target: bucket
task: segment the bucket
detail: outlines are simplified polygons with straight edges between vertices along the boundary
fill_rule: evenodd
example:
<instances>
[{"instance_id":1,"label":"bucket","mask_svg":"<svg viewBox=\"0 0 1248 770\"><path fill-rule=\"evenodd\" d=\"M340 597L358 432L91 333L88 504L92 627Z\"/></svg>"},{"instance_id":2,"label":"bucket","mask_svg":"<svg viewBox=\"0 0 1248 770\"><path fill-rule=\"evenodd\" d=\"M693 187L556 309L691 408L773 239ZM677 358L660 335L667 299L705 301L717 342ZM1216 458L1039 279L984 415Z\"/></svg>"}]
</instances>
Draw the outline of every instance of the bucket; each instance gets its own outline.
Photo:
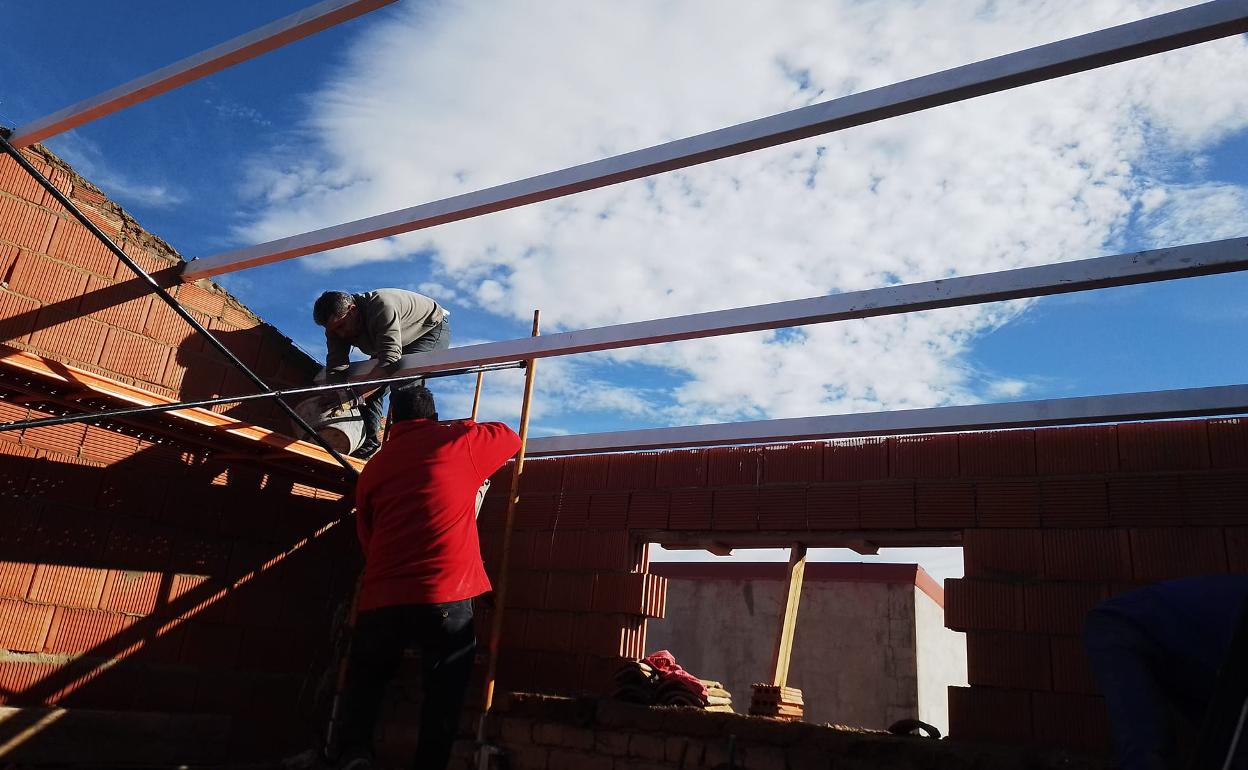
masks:
<instances>
[{"instance_id":1,"label":"bucket","mask_svg":"<svg viewBox=\"0 0 1248 770\"><path fill-rule=\"evenodd\" d=\"M301 402L294 407L295 412L312 426L321 437L340 454L349 454L359 448L364 438L364 427L362 415L356 406L342 404L351 398L350 390L344 389L314 396ZM296 433L302 433L301 429L296 426Z\"/></svg>"}]
</instances>

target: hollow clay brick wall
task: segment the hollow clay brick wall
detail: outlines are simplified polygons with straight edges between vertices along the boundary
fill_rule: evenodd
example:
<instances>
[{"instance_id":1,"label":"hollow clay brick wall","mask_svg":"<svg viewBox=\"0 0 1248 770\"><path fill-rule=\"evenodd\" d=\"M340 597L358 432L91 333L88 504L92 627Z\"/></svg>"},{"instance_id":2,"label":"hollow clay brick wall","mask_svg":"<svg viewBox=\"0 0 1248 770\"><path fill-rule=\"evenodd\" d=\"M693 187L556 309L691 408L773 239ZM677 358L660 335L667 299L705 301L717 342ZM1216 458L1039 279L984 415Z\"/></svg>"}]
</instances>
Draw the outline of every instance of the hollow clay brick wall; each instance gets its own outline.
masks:
<instances>
[{"instance_id":1,"label":"hollow clay brick wall","mask_svg":"<svg viewBox=\"0 0 1248 770\"><path fill-rule=\"evenodd\" d=\"M349 526L324 528L350 510L341 488L309 486L276 470L221 461L195 444L137 431L74 424L0 434L0 705L229 714L235 718L229 738L186 762L274 754L307 741L313 710L324 701L333 615L350 591L355 548ZM0 161L0 344L87 369L174 398L193 398L252 391L190 327L147 292L128 270L8 159ZM105 231L271 385L306 384L317 365L214 284L182 285L173 276L177 255L54 157L37 149L26 154ZM40 417L51 407L36 388L23 392L11 380L0 379L0 422ZM285 421L266 404L220 407L231 415L289 433ZM8 721L0 729L0 743L13 737Z\"/></svg>"}]
</instances>

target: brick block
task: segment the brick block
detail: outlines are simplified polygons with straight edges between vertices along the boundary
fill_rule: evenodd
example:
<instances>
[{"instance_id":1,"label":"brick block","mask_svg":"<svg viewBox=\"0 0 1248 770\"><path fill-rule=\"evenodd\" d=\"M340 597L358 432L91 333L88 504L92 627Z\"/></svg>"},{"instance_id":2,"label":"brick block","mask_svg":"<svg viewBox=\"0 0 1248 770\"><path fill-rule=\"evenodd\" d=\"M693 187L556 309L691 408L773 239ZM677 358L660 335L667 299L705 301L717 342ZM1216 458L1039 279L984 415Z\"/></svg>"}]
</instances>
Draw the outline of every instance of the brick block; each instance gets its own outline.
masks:
<instances>
[{"instance_id":1,"label":"brick block","mask_svg":"<svg viewBox=\"0 0 1248 770\"><path fill-rule=\"evenodd\" d=\"M956 434L944 435L900 436L889 439L890 454L889 459L891 477L907 479L912 478L951 478L959 475L959 438Z\"/></svg>"},{"instance_id":2,"label":"brick block","mask_svg":"<svg viewBox=\"0 0 1248 770\"><path fill-rule=\"evenodd\" d=\"M656 453L626 453L609 455L607 488L619 490L652 489L655 485L657 458Z\"/></svg>"},{"instance_id":3,"label":"brick block","mask_svg":"<svg viewBox=\"0 0 1248 770\"><path fill-rule=\"evenodd\" d=\"M20 247L40 252L46 252L52 233L56 218L49 212L22 201L0 196L0 221L5 224L4 239Z\"/></svg>"},{"instance_id":4,"label":"brick block","mask_svg":"<svg viewBox=\"0 0 1248 770\"><path fill-rule=\"evenodd\" d=\"M176 391L181 399L186 400L213 398L223 394L227 370L222 358L214 353L210 355L190 352L178 348L168 357L165 371L162 377L162 384Z\"/></svg>"},{"instance_id":5,"label":"brick block","mask_svg":"<svg viewBox=\"0 0 1248 770\"><path fill-rule=\"evenodd\" d=\"M41 651L49 630L54 610L51 605L34 604L22 601L0 600L0 647L13 652L37 652ZM0 682L0 687L6 686Z\"/></svg>"},{"instance_id":6,"label":"brick block","mask_svg":"<svg viewBox=\"0 0 1248 770\"><path fill-rule=\"evenodd\" d=\"M757 487L745 489L722 489L714 491L712 501L712 528L716 530L756 530L758 526L758 511L759 499Z\"/></svg>"},{"instance_id":7,"label":"brick block","mask_svg":"<svg viewBox=\"0 0 1248 770\"><path fill-rule=\"evenodd\" d=\"M1033 735L1036 742L1046 745L1057 746L1082 752L1104 754L1111 748L1111 731L1108 717L1102 698L1075 694L1037 692L1032 694Z\"/></svg>"},{"instance_id":8,"label":"brick block","mask_svg":"<svg viewBox=\"0 0 1248 770\"><path fill-rule=\"evenodd\" d=\"M601 529L626 529L628 521L629 493L625 492L599 492L591 495L589 509L589 526Z\"/></svg>"},{"instance_id":9,"label":"brick block","mask_svg":"<svg viewBox=\"0 0 1248 770\"><path fill-rule=\"evenodd\" d=\"M129 458L136 454L139 448L139 442L136 437L99 427L88 425L85 430L80 450L81 456L95 461L107 464L113 464Z\"/></svg>"},{"instance_id":10,"label":"brick block","mask_svg":"<svg viewBox=\"0 0 1248 770\"><path fill-rule=\"evenodd\" d=\"M50 685L58 673L65 671L65 663L38 663L19 660L0 662L0 702L10 706L33 706L57 702L60 688Z\"/></svg>"},{"instance_id":11,"label":"brick block","mask_svg":"<svg viewBox=\"0 0 1248 770\"><path fill-rule=\"evenodd\" d=\"M549 563L550 568L558 570L572 570L579 569L584 562L583 553L585 532L577 530L565 530L552 533Z\"/></svg>"},{"instance_id":12,"label":"brick block","mask_svg":"<svg viewBox=\"0 0 1248 770\"><path fill-rule=\"evenodd\" d=\"M109 570L102 592L99 605L101 609L143 615L152 614L160 602L163 577L161 573L136 571Z\"/></svg>"},{"instance_id":13,"label":"brick block","mask_svg":"<svg viewBox=\"0 0 1248 770\"><path fill-rule=\"evenodd\" d=\"M1052 678L1049 637L1036 634L1000 633L971 631L967 633L966 641L967 649L968 680L971 685L1037 690L1049 690L1052 685Z\"/></svg>"},{"instance_id":14,"label":"brick block","mask_svg":"<svg viewBox=\"0 0 1248 770\"><path fill-rule=\"evenodd\" d=\"M85 227L76 220L67 218L57 218L47 249L49 255L101 276L112 277L116 271L119 261L106 246ZM98 222L102 217L97 216L91 217ZM88 217L95 213L87 209Z\"/></svg>"},{"instance_id":15,"label":"brick block","mask_svg":"<svg viewBox=\"0 0 1248 770\"><path fill-rule=\"evenodd\" d=\"M97 276L89 276L86 292L82 298L79 312L112 327L116 327L140 334L144 332L149 312L154 299L146 285L136 278L117 283Z\"/></svg>"},{"instance_id":16,"label":"brick block","mask_svg":"<svg viewBox=\"0 0 1248 770\"><path fill-rule=\"evenodd\" d=\"M988 529L968 529L963 534L963 549L966 578L990 578L1012 580L1041 578L1045 575L1042 540L1038 530Z\"/></svg>"},{"instance_id":17,"label":"brick block","mask_svg":"<svg viewBox=\"0 0 1248 770\"><path fill-rule=\"evenodd\" d=\"M764 530L804 530L808 529L807 514L807 488L803 486L776 486L759 489L759 504L758 527Z\"/></svg>"},{"instance_id":18,"label":"brick block","mask_svg":"<svg viewBox=\"0 0 1248 770\"><path fill-rule=\"evenodd\" d=\"M82 363L94 365L98 362L108 327L98 322L69 313L64 313L52 306L45 306L38 313L30 340L31 347L71 363Z\"/></svg>"},{"instance_id":19,"label":"brick block","mask_svg":"<svg viewBox=\"0 0 1248 770\"><path fill-rule=\"evenodd\" d=\"M616 570L631 571L637 568L636 553L632 539L627 530L621 529L614 531L588 531L583 534L582 539L581 557L576 565L577 569L596 570Z\"/></svg>"},{"instance_id":20,"label":"brick block","mask_svg":"<svg viewBox=\"0 0 1248 770\"><path fill-rule=\"evenodd\" d=\"M681 450L660 452L657 456L655 487L659 489L689 487L699 487L707 485L707 472L708 458L706 450Z\"/></svg>"},{"instance_id":21,"label":"brick block","mask_svg":"<svg viewBox=\"0 0 1248 770\"><path fill-rule=\"evenodd\" d=\"M859 514L861 525L864 529L909 529L915 527L915 486L913 482L887 482L865 483L859 488Z\"/></svg>"},{"instance_id":22,"label":"brick block","mask_svg":"<svg viewBox=\"0 0 1248 770\"><path fill-rule=\"evenodd\" d=\"M1222 529L1213 528L1151 528L1147 529L1131 529L1130 534L1135 579L1141 581L1155 581L1190 576L1225 574L1228 569L1226 542Z\"/></svg>"},{"instance_id":23,"label":"brick block","mask_svg":"<svg viewBox=\"0 0 1248 770\"><path fill-rule=\"evenodd\" d=\"M1037 474L1044 476L1107 473L1117 471L1119 467L1116 425L1102 426L1083 426L1040 429L1035 432Z\"/></svg>"},{"instance_id":24,"label":"brick block","mask_svg":"<svg viewBox=\"0 0 1248 770\"><path fill-rule=\"evenodd\" d=\"M1045 527L1103 527L1109 525L1109 511L1107 483L1102 477L1067 479L1046 479L1041 485L1041 519Z\"/></svg>"},{"instance_id":25,"label":"brick block","mask_svg":"<svg viewBox=\"0 0 1248 770\"><path fill-rule=\"evenodd\" d=\"M115 328L109 330L102 350L99 365L104 369L150 383L158 384L162 382L168 359L173 350L153 340Z\"/></svg>"},{"instance_id":26,"label":"brick block","mask_svg":"<svg viewBox=\"0 0 1248 770\"><path fill-rule=\"evenodd\" d=\"M1020 430L992 431L959 434L958 438L959 450L959 465L961 476L971 478L1008 477L1031 476L1036 472L1035 430Z\"/></svg>"},{"instance_id":27,"label":"brick block","mask_svg":"<svg viewBox=\"0 0 1248 770\"><path fill-rule=\"evenodd\" d=\"M1217 471L1209 473L1184 474L1180 481L1183 510L1186 524L1198 526L1236 525L1248 522L1248 473L1241 471Z\"/></svg>"},{"instance_id":28,"label":"brick block","mask_svg":"<svg viewBox=\"0 0 1248 770\"><path fill-rule=\"evenodd\" d=\"M1127 476L1111 478L1108 483L1110 515L1110 522L1117 526L1161 526L1182 524L1184 518L1179 474L1154 474L1146 476Z\"/></svg>"},{"instance_id":29,"label":"brick block","mask_svg":"<svg viewBox=\"0 0 1248 770\"><path fill-rule=\"evenodd\" d=\"M1020 481L981 481L975 486L976 523L982 527L1034 527L1040 525L1040 482L1030 480Z\"/></svg>"},{"instance_id":30,"label":"brick block","mask_svg":"<svg viewBox=\"0 0 1248 770\"><path fill-rule=\"evenodd\" d=\"M24 429L21 433L21 443L28 446L44 449L71 457L78 455L88 427L83 423L66 424ZM32 420L54 416L33 409L29 416Z\"/></svg>"},{"instance_id":31,"label":"brick block","mask_svg":"<svg viewBox=\"0 0 1248 770\"><path fill-rule=\"evenodd\" d=\"M25 344L33 330L41 305L35 300L26 298L5 289L0 289L0 343L20 342Z\"/></svg>"},{"instance_id":32,"label":"brick block","mask_svg":"<svg viewBox=\"0 0 1248 770\"><path fill-rule=\"evenodd\" d=\"M108 532L100 523L96 515L56 504L47 506L38 517L31 539L31 558L43 558L67 561L94 562L100 558Z\"/></svg>"},{"instance_id":33,"label":"brick block","mask_svg":"<svg viewBox=\"0 0 1248 770\"><path fill-rule=\"evenodd\" d=\"M762 484L800 483L805 484L821 481L823 475L822 467L825 447L824 443L802 443L767 447L762 450Z\"/></svg>"},{"instance_id":34,"label":"brick block","mask_svg":"<svg viewBox=\"0 0 1248 770\"><path fill-rule=\"evenodd\" d=\"M705 450L707 457L707 485L716 487L723 486L740 486L744 485L755 486L761 483L763 462L761 451L754 447L716 447Z\"/></svg>"},{"instance_id":35,"label":"brick block","mask_svg":"<svg viewBox=\"0 0 1248 770\"><path fill-rule=\"evenodd\" d=\"M223 293L212 291L190 283L185 283L177 286L176 297L178 302L184 306L201 312L210 317L221 317L226 305L226 297Z\"/></svg>"},{"instance_id":36,"label":"brick block","mask_svg":"<svg viewBox=\"0 0 1248 770\"><path fill-rule=\"evenodd\" d=\"M0 157L0 189L12 193L14 197L28 202L35 203L42 201L44 193L39 183L6 154ZM48 167L40 160L38 166L42 167L41 172ZM35 162L26 152L27 159Z\"/></svg>"},{"instance_id":37,"label":"brick block","mask_svg":"<svg viewBox=\"0 0 1248 770\"><path fill-rule=\"evenodd\" d=\"M29 598L34 601L67 607L86 608L95 608L99 606L108 570L50 564L41 564L36 567L28 594Z\"/></svg>"},{"instance_id":38,"label":"brick block","mask_svg":"<svg viewBox=\"0 0 1248 770\"><path fill-rule=\"evenodd\" d=\"M202 352L204 344L203 339L193 327L162 301L153 300L148 309L141 332L146 336L175 347L179 354ZM208 321L207 317L201 317L197 314L190 313L202 322Z\"/></svg>"},{"instance_id":39,"label":"brick block","mask_svg":"<svg viewBox=\"0 0 1248 770\"><path fill-rule=\"evenodd\" d=\"M810 529L815 530L844 529L855 530L860 528L859 495L860 486L856 484L820 484L810 486L807 491L807 518Z\"/></svg>"},{"instance_id":40,"label":"brick block","mask_svg":"<svg viewBox=\"0 0 1248 770\"><path fill-rule=\"evenodd\" d=\"M557 529L571 528L584 529L590 526L589 514L590 502L590 494L583 492L565 492L558 499L555 525Z\"/></svg>"},{"instance_id":41,"label":"brick block","mask_svg":"<svg viewBox=\"0 0 1248 770\"><path fill-rule=\"evenodd\" d=\"M89 654L93 657L117 658L130 646L130 642L120 636L133 622L133 617L118 613L84 609L58 608L45 644L45 651L54 654Z\"/></svg>"},{"instance_id":42,"label":"brick block","mask_svg":"<svg viewBox=\"0 0 1248 770\"><path fill-rule=\"evenodd\" d=\"M830 482L868 481L889 478L889 446L887 438L862 438L836 441L824 447L823 470L823 480Z\"/></svg>"},{"instance_id":43,"label":"brick block","mask_svg":"<svg viewBox=\"0 0 1248 770\"><path fill-rule=\"evenodd\" d=\"M545 652L571 652L575 614L570 612L535 610L530 613L524 638L524 649Z\"/></svg>"},{"instance_id":44,"label":"brick block","mask_svg":"<svg viewBox=\"0 0 1248 770\"><path fill-rule=\"evenodd\" d=\"M1108 587L1101 583L1045 583L1026 586L1025 590L1026 630L1041 633L1077 635L1081 633L1087 614L1098 604L1110 596Z\"/></svg>"},{"instance_id":45,"label":"brick block","mask_svg":"<svg viewBox=\"0 0 1248 770\"><path fill-rule=\"evenodd\" d=\"M975 486L969 482L917 482L915 490L915 525L920 528L959 528L976 526Z\"/></svg>"},{"instance_id":46,"label":"brick block","mask_svg":"<svg viewBox=\"0 0 1248 770\"><path fill-rule=\"evenodd\" d=\"M1207 424L1211 463L1211 468L1248 468L1248 419L1243 418L1211 419Z\"/></svg>"},{"instance_id":47,"label":"brick block","mask_svg":"<svg viewBox=\"0 0 1248 770\"><path fill-rule=\"evenodd\" d=\"M1028 630L1024 608L1024 592L1022 584L962 578L945 580L945 626L951 629L964 631L975 630L1021 631Z\"/></svg>"},{"instance_id":48,"label":"brick block","mask_svg":"<svg viewBox=\"0 0 1248 770\"><path fill-rule=\"evenodd\" d=\"M522 495L530 495L556 493L562 489L562 481L565 464L564 458L544 458L524 462L520 490Z\"/></svg>"},{"instance_id":49,"label":"brick block","mask_svg":"<svg viewBox=\"0 0 1248 770\"><path fill-rule=\"evenodd\" d=\"M1043 538L1045 573L1052 580L1115 581L1132 579L1132 563L1130 539L1127 531L1119 529L1051 529L1045 531Z\"/></svg>"},{"instance_id":50,"label":"brick block","mask_svg":"<svg viewBox=\"0 0 1248 770\"><path fill-rule=\"evenodd\" d=\"M45 304L57 304L56 310L66 314L73 314L78 312L82 295L87 291L89 275L62 263L24 250L13 264L8 283L10 289Z\"/></svg>"},{"instance_id":51,"label":"brick block","mask_svg":"<svg viewBox=\"0 0 1248 770\"><path fill-rule=\"evenodd\" d=\"M522 493L515 509L515 527L526 529L547 529L554 526L557 514L558 499L553 495L546 495L526 494Z\"/></svg>"},{"instance_id":52,"label":"brick block","mask_svg":"<svg viewBox=\"0 0 1248 770\"><path fill-rule=\"evenodd\" d=\"M671 492L669 514L669 530L711 530L712 514L712 491L701 489L679 489Z\"/></svg>"},{"instance_id":53,"label":"brick block","mask_svg":"<svg viewBox=\"0 0 1248 770\"><path fill-rule=\"evenodd\" d=\"M983 740L1009 742L1027 742L1032 738L1031 721L1031 694L1025 691L974 687L949 687L949 700L950 738L962 740Z\"/></svg>"},{"instance_id":54,"label":"brick block","mask_svg":"<svg viewBox=\"0 0 1248 770\"><path fill-rule=\"evenodd\" d=\"M595 588L592 609L596 612L601 612L654 617L662 617L662 609L657 603L658 597L656 588L661 588L664 594L666 590L666 579L656 575L640 573L598 573Z\"/></svg>"},{"instance_id":55,"label":"brick block","mask_svg":"<svg viewBox=\"0 0 1248 770\"><path fill-rule=\"evenodd\" d=\"M509 606L528 609L539 609L546 606L546 592L547 584L550 573L546 572L524 571L514 571L509 575L508 598Z\"/></svg>"},{"instance_id":56,"label":"brick block","mask_svg":"<svg viewBox=\"0 0 1248 770\"><path fill-rule=\"evenodd\" d=\"M1131 472L1195 470L1209 468L1209 446L1205 420L1182 420L1178 421L1123 423L1117 426L1121 470Z\"/></svg>"},{"instance_id":57,"label":"brick block","mask_svg":"<svg viewBox=\"0 0 1248 770\"><path fill-rule=\"evenodd\" d=\"M1062 636L1052 636L1050 640L1051 657L1053 673L1053 689L1062 692L1090 694L1098 694L1098 689L1093 678L1090 665L1080 637Z\"/></svg>"},{"instance_id":58,"label":"brick block","mask_svg":"<svg viewBox=\"0 0 1248 770\"><path fill-rule=\"evenodd\" d=\"M592 492L607 489L610 455L586 455L569 457L563 459L564 468L562 480L562 487L564 491L583 491Z\"/></svg>"},{"instance_id":59,"label":"brick block","mask_svg":"<svg viewBox=\"0 0 1248 770\"><path fill-rule=\"evenodd\" d=\"M26 598L36 566L34 563L0 561L0 597L7 598L22 599Z\"/></svg>"},{"instance_id":60,"label":"brick block","mask_svg":"<svg viewBox=\"0 0 1248 770\"><path fill-rule=\"evenodd\" d=\"M550 573L550 580L547 587L544 606L550 609L583 612L592 609L596 575L592 572L561 573Z\"/></svg>"}]
</instances>

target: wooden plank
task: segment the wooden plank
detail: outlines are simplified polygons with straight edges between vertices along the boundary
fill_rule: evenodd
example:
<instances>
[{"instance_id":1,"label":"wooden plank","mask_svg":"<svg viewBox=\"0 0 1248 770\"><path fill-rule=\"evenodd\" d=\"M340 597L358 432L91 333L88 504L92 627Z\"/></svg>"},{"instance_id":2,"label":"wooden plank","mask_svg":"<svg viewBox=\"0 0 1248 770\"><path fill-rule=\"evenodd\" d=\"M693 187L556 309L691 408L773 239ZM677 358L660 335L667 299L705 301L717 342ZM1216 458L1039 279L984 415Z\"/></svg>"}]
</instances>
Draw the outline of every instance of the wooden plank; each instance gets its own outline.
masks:
<instances>
[{"instance_id":1,"label":"wooden plank","mask_svg":"<svg viewBox=\"0 0 1248 770\"><path fill-rule=\"evenodd\" d=\"M806 564L807 546L798 542L791 548L788 566L788 581L786 601L781 621L773 663L773 684L778 687L786 687L798 614L798 609Z\"/></svg>"}]
</instances>

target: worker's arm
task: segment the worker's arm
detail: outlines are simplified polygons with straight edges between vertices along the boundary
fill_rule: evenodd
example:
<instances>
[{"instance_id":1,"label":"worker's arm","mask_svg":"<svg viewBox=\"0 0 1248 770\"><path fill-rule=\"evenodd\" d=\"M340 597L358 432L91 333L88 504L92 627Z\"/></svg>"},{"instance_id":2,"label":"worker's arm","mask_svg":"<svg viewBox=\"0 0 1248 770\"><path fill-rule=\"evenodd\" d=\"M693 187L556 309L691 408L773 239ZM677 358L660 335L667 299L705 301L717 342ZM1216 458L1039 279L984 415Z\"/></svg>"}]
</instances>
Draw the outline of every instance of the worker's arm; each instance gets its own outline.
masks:
<instances>
[{"instance_id":1,"label":"worker's arm","mask_svg":"<svg viewBox=\"0 0 1248 770\"><path fill-rule=\"evenodd\" d=\"M378 367L372 373L376 376L382 376L386 373L384 367L391 367L399 361L403 354L402 345L402 327L397 307L384 299L374 299L365 307L367 329L372 338L373 355Z\"/></svg>"},{"instance_id":2,"label":"worker's arm","mask_svg":"<svg viewBox=\"0 0 1248 770\"><path fill-rule=\"evenodd\" d=\"M489 477L520 449L520 438L509 426L500 422L470 423L470 450L476 470L482 481Z\"/></svg>"}]
</instances>

